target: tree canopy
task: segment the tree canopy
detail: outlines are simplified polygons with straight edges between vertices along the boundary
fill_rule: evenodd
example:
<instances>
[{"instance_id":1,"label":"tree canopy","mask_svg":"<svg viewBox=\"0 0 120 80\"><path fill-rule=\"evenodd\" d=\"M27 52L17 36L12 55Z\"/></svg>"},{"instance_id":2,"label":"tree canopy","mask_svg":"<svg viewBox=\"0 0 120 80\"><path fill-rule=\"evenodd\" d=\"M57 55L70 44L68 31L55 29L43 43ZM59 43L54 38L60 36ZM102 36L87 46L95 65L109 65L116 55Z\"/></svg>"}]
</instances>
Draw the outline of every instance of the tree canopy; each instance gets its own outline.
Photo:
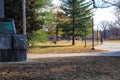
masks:
<instances>
[{"instance_id":1,"label":"tree canopy","mask_svg":"<svg viewBox=\"0 0 120 80\"><path fill-rule=\"evenodd\" d=\"M91 10L92 10L90 7L92 3L91 2L87 2L84 0L61 0L62 2L62 9L64 10L66 15L70 20L68 23L66 23L65 22L66 26L63 30L65 30L65 34L66 33L70 36L72 37L72 45L76 44L75 43L75 37L78 36L83 36L86 27L86 29L88 33L90 29L89 29L91 26L91 18L92 14Z\"/></svg>"},{"instance_id":2,"label":"tree canopy","mask_svg":"<svg viewBox=\"0 0 120 80\"><path fill-rule=\"evenodd\" d=\"M79 37L77 36L83 37L89 33L90 32L91 22L92 11L91 6L92 2L84 0L61 0L62 2L60 8L62 11L63 12L57 11L57 13L54 13L54 11L52 11L53 6L51 2L51 0L26 0L26 4L27 28L27 39L30 40L32 39L32 36L34 32L40 29L46 30L44 29L48 28L46 29L50 31L46 32L49 34L47 35L53 35L53 32L55 37L55 33L58 34L67 36L72 37L72 43L74 46L75 42L75 37ZM4 0L5 2L5 17L7 18L11 18L15 20L16 30L17 28L17 33L19 33L21 34L23 30L21 29L23 28L22 25L22 0ZM85 31L87 32L85 35Z\"/></svg>"},{"instance_id":3,"label":"tree canopy","mask_svg":"<svg viewBox=\"0 0 120 80\"><path fill-rule=\"evenodd\" d=\"M27 24L27 35L28 39L27 37L28 40L31 39L30 36L33 31L37 31L38 29L42 29L42 25L44 24L44 19L43 21L40 17L39 19L40 10L52 5L51 2L51 0L26 0L26 8ZM5 6L5 17L7 18L11 18L15 20L15 25L17 30L17 34L18 33L22 34L23 29L22 24L23 24L22 21L22 0L4 0Z\"/></svg>"}]
</instances>

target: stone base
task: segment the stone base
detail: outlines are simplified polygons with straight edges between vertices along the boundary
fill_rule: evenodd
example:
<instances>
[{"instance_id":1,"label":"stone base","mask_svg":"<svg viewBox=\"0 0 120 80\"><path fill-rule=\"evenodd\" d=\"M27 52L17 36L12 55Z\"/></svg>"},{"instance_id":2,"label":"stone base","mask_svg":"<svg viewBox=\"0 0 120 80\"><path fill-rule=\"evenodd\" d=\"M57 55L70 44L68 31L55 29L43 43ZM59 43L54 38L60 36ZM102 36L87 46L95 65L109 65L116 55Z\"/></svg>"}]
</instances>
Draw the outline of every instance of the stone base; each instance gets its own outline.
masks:
<instances>
[{"instance_id":1,"label":"stone base","mask_svg":"<svg viewBox=\"0 0 120 80\"><path fill-rule=\"evenodd\" d=\"M7 49L8 50L4 49L6 50L0 50L0 62L12 62L25 61L27 58L26 49L17 49L13 50Z\"/></svg>"}]
</instances>

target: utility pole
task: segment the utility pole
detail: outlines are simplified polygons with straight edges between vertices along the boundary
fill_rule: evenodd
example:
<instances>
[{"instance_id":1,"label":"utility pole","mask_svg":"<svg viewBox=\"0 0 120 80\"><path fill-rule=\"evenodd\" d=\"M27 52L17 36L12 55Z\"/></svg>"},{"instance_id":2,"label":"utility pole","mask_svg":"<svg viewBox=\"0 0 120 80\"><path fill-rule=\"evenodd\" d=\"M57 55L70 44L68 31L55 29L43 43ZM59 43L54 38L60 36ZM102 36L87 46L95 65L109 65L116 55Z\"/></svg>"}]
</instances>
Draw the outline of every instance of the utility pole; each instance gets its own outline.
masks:
<instances>
[{"instance_id":1,"label":"utility pole","mask_svg":"<svg viewBox=\"0 0 120 80\"><path fill-rule=\"evenodd\" d=\"M73 1L72 5L73 9L72 14L72 45L75 45L75 15L74 10L75 2Z\"/></svg>"},{"instance_id":2,"label":"utility pole","mask_svg":"<svg viewBox=\"0 0 120 80\"><path fill-rule=\"evenodd\" d=\"M98 43L98 39L99 41L98 37L99 39L98 32L98 25L97 28L97 45Z\"/></svg>"},{"instance_id":3,"label":"utility pole","mask_svg":"<svg viewBox=\"0 0 120 80\"><path fill-rule=\"evenodd\" d=\"M22 0L22 5L23 13L22 11L23 17L23 34L26 35L26 0Z\"/></svg>"},{"instance_id":4,"label":"utility pole","mask_svg":"<svg viewBox=\"0 0 120 80\"><path fill-rule=\"evenodd\" d=\"M86 29L87 29L85 24L85 39L84 38L85 42L85 46L83 47L87 47L87 46L86 43L87 45L86 38L86 34L87 30Z\"/></svg>"},{"instance_id":5,"label":"utility pole","mask_svg":"<svg viewBox=\"0 0 120 80\"><path fill-rule=\"evenodd\" d=\"M93 20L94 13L92 16L92 48L90 49L95 50L94 45L94 18ZM96 1L92 0L93 2L93 9L95 6L95 2Z\"/></svg>"},{"instance_id":6,"label":"utility pole","mask_svg":"<svg viewBox=\"0 0 120 80\"><path fill-rule=\"evenodd\" d=\"M95 50L94 45L94 20L92 16L92 48L90 49Z\"/></svg>"},{"instance_id":7,"label":"utility pole","mask_svg":"<svg viewBox=\"0 0 120 80\"><path fill-rule=\"evenodd\" d=\"M4 18L4 0L0 0L0 18Z\"/></svg>"},{"instance_id":8,"label":"utility pole","mask_svg":"<svg viewBox=\"0 0 120 80\"><path fill-rule=\"evenodd\" d=\"M56 16L54 17L56 17L55 20L57 24L56 25L56 37L55 41L58 41L58 15L59 11L58 13L59 7L57 7L57 9Z\"/></svg>"}]
</instances>

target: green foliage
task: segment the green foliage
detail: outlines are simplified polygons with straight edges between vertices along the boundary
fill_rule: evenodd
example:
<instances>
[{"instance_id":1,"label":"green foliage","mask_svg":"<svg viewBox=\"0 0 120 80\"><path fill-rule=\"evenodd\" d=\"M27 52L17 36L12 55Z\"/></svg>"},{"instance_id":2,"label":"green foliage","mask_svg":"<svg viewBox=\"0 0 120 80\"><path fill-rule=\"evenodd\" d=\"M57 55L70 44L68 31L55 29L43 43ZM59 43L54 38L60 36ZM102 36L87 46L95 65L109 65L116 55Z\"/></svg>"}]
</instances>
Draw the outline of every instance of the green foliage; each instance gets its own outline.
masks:
<instances>
[{"instance_id":1,"label":"green foliage","mask_svg":"<svg viewBox=\"0 0 120 80\"><path fill-rule=\"evenodd\" d=\"M16 0L18 1L14 0L4 0L5 8L5 18L11 18L15 20L15 25L18 33L22 33L22 0Z\"/></svg>"},{"instance_id":2,"label":"green foliage","mask_svg":"<svg viewBox=\"0 0 120 80\"><path fill-rule=\"evenodd\" d=\"M42 30L36 30L38 31L33 31L32 36L31 34L31 39L29 43L32 45L30 46L37 46L35 45L39 42L46 42L47 40L47 33Z\"/></svg>"},{"instance_id":3,"label":"green foliage","mask_svg":"<svg viewBox=\"0 0 120 80\"><path fill-rule=\"evenodd\" d=\"M42 8L45 8L47 5L48 7L52 6L51 1L52 0L33 0L35 1L35 5L36 9L40 10L38 9Z\"/></svg>"},{"instance_id":4,"label":"green foliage","mask_svg":"<svg viewBox=\"0 0 120 80\"><path fill-rule=\"evenodd\" d=\"M42 13L40 11L40 9L46 8L46 6L49 7L47 6L51 6L51 0L26 0L26 14L27 20L26 18L27 22L27 26L26 24L27 30L27 37L28 43L31 39L31 33L33 33L33 31L38 31L36 30L42 29L45 20L44 20L38 17L41 16L38 14ZM22 0L4 0L5 4L5 17L7 18L11 18L15 20L15 24L17 31L17 33L21 34L23 33L23 29L22 24L23 24L22 19L23 21L22 16Z\"/></svg>"},{"instance_id":5,"label":"green foliage","mask_svg":"<svg viewBox=\"0 0 120 80\"><path fill-rule=\"evenodd\" d=\"M87 2L84 0L62 0L62 9L65 11L66 15L70 20L71 21L66 24L66 23L63 24L67 27L63 27L66 29L63 29L65 34L66 32L69 33L68 36L72 36L72 40L73 40L72 44L74 45L74 40L76 36L82 36L80 37L85 36L84 32L85 34L85 28L88 30L86 30L88 35L89 31L90 33L91 19L92 14L91 10L92 10L90 7L92 3L91 2Z\"/></svg>"},{"instance_id":6,"label":"green foliage","mask_svg":"<svg viewBox=\"0 0 120 80\"><path fill-rule=\"evenodd\" d=\"M15 25L17 30L17 34L18 33L22 34L23 30L22 25L23 24L22 19L22 0L16 0L18 1L14 0L5 0L5 17L7 18L11 18L15 20ZM38 16L35 10L36 9L35 5L36 6L35 2L36 4L35 0L26 0L26 9L27 23L27 33L29 37L29 33L32 33L32 31L37 30L42 28L41 24L42 25L43 25L43 21L37 19Z\"/></svg>"},{"instance_id":7,"label":"green foliage","mask_svg":"<svg viewBox=\"0 0 120 80\"><path fill-rule=\"evenodd\" d=\"M52 12L48 11L43 11L45 12L41 12L40 11L39 16L38 18L44 21L44 26L46 27L50 27L48 26L53 25L55 20L53 15Z\"/></svg>"}]
</instances>

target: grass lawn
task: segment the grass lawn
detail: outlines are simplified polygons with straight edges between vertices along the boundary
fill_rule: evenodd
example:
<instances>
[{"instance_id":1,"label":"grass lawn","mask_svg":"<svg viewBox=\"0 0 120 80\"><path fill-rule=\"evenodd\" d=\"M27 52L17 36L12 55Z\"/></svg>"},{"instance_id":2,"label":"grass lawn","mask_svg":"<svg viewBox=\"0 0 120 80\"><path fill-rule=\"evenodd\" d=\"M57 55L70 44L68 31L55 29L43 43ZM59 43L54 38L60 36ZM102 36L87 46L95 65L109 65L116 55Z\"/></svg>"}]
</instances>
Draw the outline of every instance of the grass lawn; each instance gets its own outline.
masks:
<instances>
[{"instance_id":1,"label":"grass lawn","mask_svg":"<svg viewBox=\"0 0 120 80\"><path fill-rule=\"evenodd\" d=\"M120 40L105 40L105 42L112 42L110 43L115 42L120 42Z\"/></svg>"},{"instance_id":2,"label":"grass lawn","mask_svg":"<svg viewBox=\"0 0 120 80\"><path fill-rule=\"evenodd\" d=\"M71 41L58 41L57 44L51 43L53 42L40 43L36 46L38 47L33 48L29 48L27 53L33 53L31 54L36 53L37 54L52 53L75 53L90 52L104 52L106 51L98 50L91 50L91 42L87 42L87 47L83 47L86 45L80 41L76 41L76 43L73 47L71 44Z\"/></svg>"},{"instance_id":3,"label":"grass lawn","mask_svg":"<svg viewBox=\"0 0 120 80\"><path fill-rule=\"evenodd\" d=\"M1 63L0 66L0 80L120 80L120 57L71 57L69 58L60 58L42 59L38 59L33 62L21 63Z\"/></svg>"}]
</instances>

